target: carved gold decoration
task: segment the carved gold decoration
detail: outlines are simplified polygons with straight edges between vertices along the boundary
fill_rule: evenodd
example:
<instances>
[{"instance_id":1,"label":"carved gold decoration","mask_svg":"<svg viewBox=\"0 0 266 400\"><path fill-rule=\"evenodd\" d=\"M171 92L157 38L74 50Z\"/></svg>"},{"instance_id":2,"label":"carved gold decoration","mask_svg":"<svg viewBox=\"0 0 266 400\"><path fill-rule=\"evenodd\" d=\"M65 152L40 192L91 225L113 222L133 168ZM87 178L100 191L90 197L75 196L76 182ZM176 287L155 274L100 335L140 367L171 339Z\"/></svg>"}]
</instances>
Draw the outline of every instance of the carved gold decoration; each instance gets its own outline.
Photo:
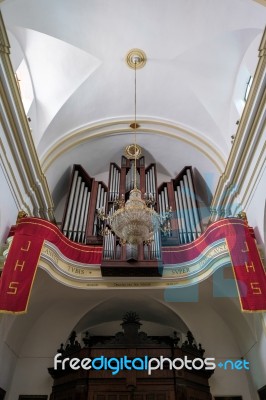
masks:
<instances>
[{"instance_id":1,"label":"carved gold decoration","mask_svg":"<svg viewBox=\"0 0 266 400\"><path fill-rule=\"evenodd\" d=\"M137 129L141 126L137 123L132 123L128 126L131 126L129 127L133 129Z\"/></svg>"},{"instance_id":2,"label":"carved gold decoration","mask_svg":"<svg viewBox=\"0 0 266 400\"><path fill-rule=\"evenodd\" d=\"M129 159L135 159L136 156L136 159L139 159L142 153L141 151L141 147L139 145L131 144L132 145L128 145L125 149L125 153L124 151L125 156Z\"/></svg>"},{"instance_id":3,"label":"carved gold decoration","mask_svg":"<svg viewBox=\"0 0 266 400\"><path fill-rule=\"evenodd\" d=\"M18 212L16 223L17 225L19 221L23 218L27 217L28 215L25 211L21 210Z\"/></svg>"},{"instance_id":4,"label":"carved gold decoration","mask_svg":"<svg viewBox=\"0 0 266 400\"><path fill-rule=\"evenodd\" d=\"M246 224L248 225L248 222L246 212L243 211L239 213L238 216L238 217L242 219L245 223Z\"/></svg>"}]
</instances>

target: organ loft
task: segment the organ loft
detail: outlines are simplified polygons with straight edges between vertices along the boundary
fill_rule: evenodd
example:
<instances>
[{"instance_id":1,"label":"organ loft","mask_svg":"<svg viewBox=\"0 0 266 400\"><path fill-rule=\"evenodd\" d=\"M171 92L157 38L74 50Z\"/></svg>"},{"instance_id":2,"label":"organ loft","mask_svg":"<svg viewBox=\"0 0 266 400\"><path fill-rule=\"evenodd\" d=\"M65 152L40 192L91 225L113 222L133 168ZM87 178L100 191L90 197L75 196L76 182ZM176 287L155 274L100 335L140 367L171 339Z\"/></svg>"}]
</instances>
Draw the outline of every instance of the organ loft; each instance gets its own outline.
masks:
<instances>
[{"instance_id":1,"label":"organ loft","mask_svg":"<svg viewBox=\"0 0 266 400\"><path fill-rule=\"evenodd\" d=\"M158 265L161 260L161 248L165 245L182 245L193 241L201 235L203 229L202 218L199 208L199 196L195 186L194 172L191 166L184 167L177 176L169 181L158 184L156 163L146 164L144 156L135 157L134 153L131 158L133 144L127 147L127 157L122 154L120 166L113 162L110 162L108 184L96 180L80 165L75 164L72 171L69 189L62 222L62 233L71 240L79 243L103 246L103 253L101 269L103 276L114 275L121 276L125 275L144 276L160 276ZM139 190L141 198L147 206L159 216L160 226L154 231L150 240L142 243L123 243L116 233L112 230L108 221L114 214L118 208L122 208L129 198L130 193L134 187L134 183ZM138 145L136 151L141 154L141 150ZM101 218L104 214L107 218Z\"/></svg>"}]
</instances>

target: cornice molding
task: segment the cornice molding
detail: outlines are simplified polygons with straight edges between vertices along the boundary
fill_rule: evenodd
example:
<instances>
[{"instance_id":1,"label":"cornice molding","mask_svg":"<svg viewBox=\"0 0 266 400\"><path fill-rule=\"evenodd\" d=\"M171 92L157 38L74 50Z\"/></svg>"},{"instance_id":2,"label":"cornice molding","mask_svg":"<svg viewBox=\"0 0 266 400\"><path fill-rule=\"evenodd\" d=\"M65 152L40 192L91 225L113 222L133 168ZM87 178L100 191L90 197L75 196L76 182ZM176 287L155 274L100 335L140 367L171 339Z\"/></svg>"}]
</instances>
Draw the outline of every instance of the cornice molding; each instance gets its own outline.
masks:
<instances>
[{"instance_id":1,"label":"cornice molding","mask_svg":"<svg viewBox=\"0 0 266 400\"><path fill-rule=\"evenodd\" d=\"M50 220L54 220L53 209L53 203L46 179L42 170L25 113L9 55L9 44L3 20L0 12L0 75L1 79L0 88L1 99L0 106L0 113L3 137L1 145L1 159L9 185L12 189L14 193L16 203L19 209L24 209L29 214Z\"/></svg>"},{"instance_id":2,"label":"cornice molding","mask_svg":"<svg viewBox=\"0 0 266 400\"><path fill-rule=\"evenodd\" d=\"M252 85L238 128L225 170L220 178L211 206L211 222L220 218L230 216L235 216L241 211L246 209L265 168L265 156L266 152L265 143L266 123L265 125L266 109L266 31L265 29L259 49L259 59Z\"/></svg>"}]
</instances>

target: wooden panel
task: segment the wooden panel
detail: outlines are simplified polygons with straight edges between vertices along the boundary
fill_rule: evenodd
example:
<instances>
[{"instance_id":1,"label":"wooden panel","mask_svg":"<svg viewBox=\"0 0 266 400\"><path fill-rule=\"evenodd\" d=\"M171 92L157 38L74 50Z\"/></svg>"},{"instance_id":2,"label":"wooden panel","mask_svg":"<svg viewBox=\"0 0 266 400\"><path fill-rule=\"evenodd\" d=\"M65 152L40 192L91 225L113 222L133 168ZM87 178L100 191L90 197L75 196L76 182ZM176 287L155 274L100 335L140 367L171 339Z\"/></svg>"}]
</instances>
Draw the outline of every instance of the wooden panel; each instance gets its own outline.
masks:
<instances>
[{"instance_id":1,"label":"wooden panel","mask_svg":"<svg viewBox=\"0 0 266 400\"><path fill-rule=\"evenodd\" d=\"M123 392L103 393L94 393L93 399L96 400L167 400L168 394L168 392L142 392L136 391L132 390L134 391Z\"/></svg>"},{"instance_id":2,"label":"wooden panel","mask_svg":"<svg viewBox=\"0 0 266 400\"><path fill-rule=\"evenodd\" d=\"M260 400L266 400L266 385L264 386L260 389L258 391L259 396Z\"/></svg>"},{"instance_id":3,"label":"wooden panel","mask_svg":"<svg viewBox=\"0 0 266 400\"><path fill-rule=\"evenodd\" d=\"M46 395L19 395L19 400L47 400L48 398L48 396Z\"/></svg>"}]
</instances>

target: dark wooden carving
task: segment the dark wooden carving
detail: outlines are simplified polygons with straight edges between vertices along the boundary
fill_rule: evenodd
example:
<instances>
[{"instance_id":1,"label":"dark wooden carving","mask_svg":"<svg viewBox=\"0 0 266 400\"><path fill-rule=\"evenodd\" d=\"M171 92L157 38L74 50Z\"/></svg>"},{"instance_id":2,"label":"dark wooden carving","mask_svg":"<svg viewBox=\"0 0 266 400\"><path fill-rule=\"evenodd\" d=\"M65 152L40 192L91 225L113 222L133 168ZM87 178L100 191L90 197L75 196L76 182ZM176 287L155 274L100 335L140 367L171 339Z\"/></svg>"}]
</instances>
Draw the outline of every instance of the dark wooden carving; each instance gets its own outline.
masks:
<instances>
[{"instance_id":1,"label":"dark wooden carving","mask_svg":"<svg viewBox=\"0 0 266 400\"><path fill-rule=\"evenodd\" d=\"M258 390L258 392L260 400L266 400L266 385L264 386Z\"/></svg>"},{"instance_id":2,"label":"dark wooden carving","mask_svg":"<svg viewBox=\"0 0 266 400\"><path fill-rule=\"evenodd\" d=\"M49 374L55 379L50 400L175 400L211 400L211 396L208 381L213 371L191 369L172 370L166 367L162 370L154 370L150 376L147 371L133 370L123 370L114 376L110 370L81 370L74 371L69 368L65 370L49 368ZM176 332L171 336L149 336L140 330L141 323L135 313L130 312L125 315L122 324L122 330L114 336L90 336L87 331L82 346L77 342L75 333L73 331L65 348L62 344L58 351L65 357L77 357L81 359L87 357L92 359L103 355L108 358L115 357L119 358L126 356L132 359L136 357L142 358L146 356L153 357L182 358L186 355L189 359L202 358L204 351L200 346L196 346L192 333L188 332L186 341L180 346Z\"/></svg>"},{"instance_id":3,"label":"dark wooden carving","mask_svg":"<svg viewBox=\"0 0 266 400\"><path fill-rule=\"evenodd\" d=\"M6 392L4 389L0 388L0 400L4 400Z\"/></svg>"}]
</instances>

